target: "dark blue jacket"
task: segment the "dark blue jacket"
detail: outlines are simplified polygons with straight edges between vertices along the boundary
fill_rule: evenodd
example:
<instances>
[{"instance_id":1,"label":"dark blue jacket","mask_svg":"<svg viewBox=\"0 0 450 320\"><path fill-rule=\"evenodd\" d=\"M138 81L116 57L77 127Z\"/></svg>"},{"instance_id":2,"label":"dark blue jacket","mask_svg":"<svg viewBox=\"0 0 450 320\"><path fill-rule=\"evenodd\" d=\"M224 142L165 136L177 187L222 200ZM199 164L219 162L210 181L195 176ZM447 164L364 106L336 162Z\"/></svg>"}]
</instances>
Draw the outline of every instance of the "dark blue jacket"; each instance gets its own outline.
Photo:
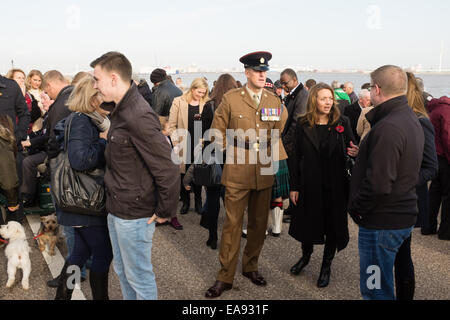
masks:
<instances>
[{"instance_id":1,"label":"dark blue jacket","mask_svg":"<svg viewBox=\"0 0 450 320\"><path fill-rule=\"evenodd\" d=\"M99 137L100 131L87 115L77 112L73 117L69 134L68 147L68 155L70 164L73 169L79 171L91 170L97 168L104 169L106 164L104 155L107 141ZM106 225L106 217L99 217L62 212L58 216L58 221L61 225L68 226L93 226ZM57 132L56 128L57 140L64 143L63 132Z\"/></svg>"},{"instance_id":2,"label":"dark blue jacket","mask_svg":"<svg viewBox=\"0 0 450 320\"><path fill-rule=\"evenodd\" d=\"M437 176L438 172L438 162L435 144L435 135L434 128L431 122L428 118L424 117L419 117L419 121L422 126L424 132L425 142L424 147L423 158L419 175L419 181L418 185L422 185L433 179Z\"/></svg>"}]
</instances>

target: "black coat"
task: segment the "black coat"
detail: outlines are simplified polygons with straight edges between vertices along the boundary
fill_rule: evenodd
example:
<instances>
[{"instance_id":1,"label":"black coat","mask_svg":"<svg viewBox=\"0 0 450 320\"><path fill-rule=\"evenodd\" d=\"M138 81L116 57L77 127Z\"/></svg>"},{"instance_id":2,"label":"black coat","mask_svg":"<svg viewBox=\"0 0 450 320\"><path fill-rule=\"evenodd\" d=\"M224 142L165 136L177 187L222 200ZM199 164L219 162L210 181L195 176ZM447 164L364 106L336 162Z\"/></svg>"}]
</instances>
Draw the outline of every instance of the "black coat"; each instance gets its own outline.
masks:
<instances>
[{"instance_id":1,"label":"black coat","mask_svg":"<svg viewBox=\"0 0 450 320\"><path fill-rule=\"evenodd\" d=\"M306 113L307 102L309 93L300 82L298 87L291 93L285 98L285 104L288 114L288 118L285 125L284 129L282 133L282 141L288 156L289 157L293 156L294 152L295 138L295 129L297 120L299 116Z\"/></svg>"},{"instance_id":2,"label":"black coat","mask_svg":"<svg viewBox=\"0 0 450 320\"><path fill-rule=\"evenodd\" d=\"M358 101L357 102L350 105L346 107L343 114L349 118L352 131L357 143L359 144L360 140L360 138L356 130L359 117L360 117L361 112L361 108Z\"/></svg>"},{"instance_id":3,"label":"black coat","mask_svg":"<svg viewBox=\"0 0 450 320\"><path fill-rule=\"evenodd\" d=\"M56 139L54 130L57 123L68 116L72 112L68 109L67 102L69 97L73 90L74 86L67 86L62 89L51 106L48 112L48 116L47 129L45 134L48 135L48 141L47 150L48 158L51 159L57 156L60 150L60 146Z\"/></svg>"},{"instance_id":4,"label":"black coat","mask_svg":"<svg viewBox=\"0 0 450 320\"><path fill-rule=\"evenodd\" d=\"M153 93L152 101L151 105L154 111L160 116L166 117L169 116L170 111L174 98L183 95L182 91L177 87L168 79L161 82L156 88Z\"/></svg>"},{"instance_id":5,"label":"black coat","mask_svg":"<svg viewBox=\"0 0 450 320\"><path fill-rule=\"evenodd\" d=\"M299 191L299 203L294 209L289 230L289 234L297 240L309 244L325 244L325 230L324 215L326 210L324 204L328 203L331 210L332 224L335 232L338 252L347 246L349 239L347 212L347 205L349 190L349 184L345 174L344 148L341 135L344 136L347 148L351 141L355 141L347 118L343 117L334 125L330 127L328 167L331 199L323 197L322 170L320 151L320 142L316 127L310 127L303 117L297 121L295 156L289 159L291 171L290 177L291 183L291 191ZM338 133L336 128L339 124L344 127L344 133Z\"/></svg>"},{"instance_id":6,"label":"black coat","mask_svg":"<svg viewBox=\"0 0 450 320\"><path fill-rule=\"evenodd\" d=\"M22 140L23 141L27 139L27 133L30 120L30 114L23 94L16 81L5 78L0 75L0 113L9 116L14 125L15 136L18 146ZM17 117L18 122L15 121Z\"/></svg>"}]
</instances>

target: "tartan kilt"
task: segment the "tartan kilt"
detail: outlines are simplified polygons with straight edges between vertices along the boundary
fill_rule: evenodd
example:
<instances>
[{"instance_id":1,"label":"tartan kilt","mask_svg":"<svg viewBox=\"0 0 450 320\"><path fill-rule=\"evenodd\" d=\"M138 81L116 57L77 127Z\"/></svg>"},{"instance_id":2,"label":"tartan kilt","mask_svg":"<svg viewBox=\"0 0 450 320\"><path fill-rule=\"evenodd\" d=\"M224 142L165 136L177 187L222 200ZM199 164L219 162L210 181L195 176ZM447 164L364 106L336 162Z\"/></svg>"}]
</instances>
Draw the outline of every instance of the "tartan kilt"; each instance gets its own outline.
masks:
<instances>
[{"instance_id":1,"label":"tartan kilt","mask_svg":"<svg viewBox=\"0 0 450 320\"><path fill-rule=\"evenodd\" d=\"M289 176L289 172L286 160L282 160L277 163L279 163L279 167L277 172L275 176L274 183L272 189L272 199L275 199L280 197L284 199L289 198L290 188Z\"/></svg>"}]
</instances>

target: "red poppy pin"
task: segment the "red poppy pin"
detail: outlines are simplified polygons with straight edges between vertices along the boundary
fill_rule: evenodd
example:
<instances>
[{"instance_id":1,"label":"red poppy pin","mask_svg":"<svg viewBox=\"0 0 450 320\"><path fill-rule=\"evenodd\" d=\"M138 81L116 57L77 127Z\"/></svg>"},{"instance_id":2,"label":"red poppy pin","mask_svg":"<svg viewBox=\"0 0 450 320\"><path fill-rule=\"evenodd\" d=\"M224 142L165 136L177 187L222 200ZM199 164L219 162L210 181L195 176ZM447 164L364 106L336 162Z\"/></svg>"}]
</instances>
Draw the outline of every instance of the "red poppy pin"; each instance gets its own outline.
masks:
<instances>
[{"instance_id":1,"label":"red poppy pin","mask_svg":"<svg viewBox=\"0 0 450 320\"><path fill-rule=\"evenodd\" d=\"M335 129L338 133L343 133L344 131L344 127L342 125L338 125Z\"/></svg>"}]
</instances>

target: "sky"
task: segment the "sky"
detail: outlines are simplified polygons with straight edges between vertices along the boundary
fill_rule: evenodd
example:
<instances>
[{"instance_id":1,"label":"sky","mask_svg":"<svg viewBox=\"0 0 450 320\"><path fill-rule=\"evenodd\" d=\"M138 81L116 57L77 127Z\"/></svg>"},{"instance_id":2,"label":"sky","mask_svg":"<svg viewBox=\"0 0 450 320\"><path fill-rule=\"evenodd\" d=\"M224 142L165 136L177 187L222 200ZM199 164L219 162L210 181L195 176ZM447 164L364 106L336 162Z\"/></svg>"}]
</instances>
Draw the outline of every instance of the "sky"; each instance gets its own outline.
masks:
<instances>
[{"instance_id":1,"label":"sky","mask_svg":"<svg viewBox=\"0 0 450 320\"><path fill-rule=\"evenodd\" d=\"M5 3L0 11L1 34L0 57L0 73L4 74L11 66L11 61L26 72L34 68L42 70L57 69L67 74L90 69L89 63L107 51L121 51L132 61L134 71L140 72L157 67L186 67L193 64L209 69L242 68L239 59L242 55L254 51L270 51L273 55L271 66L309 67L315 69L361 69L370 70L385 64L393 64L405 67L409 66L422 65L424 69L437 69L440 63L441 44L444 48L442 63L443 69L450 69L450 0L353 0L341 1L319 0L314 1L223 0L161 0L157 1L75 0L46 0L34 1L24 0Z\"/></svg>"}]
</instances>

